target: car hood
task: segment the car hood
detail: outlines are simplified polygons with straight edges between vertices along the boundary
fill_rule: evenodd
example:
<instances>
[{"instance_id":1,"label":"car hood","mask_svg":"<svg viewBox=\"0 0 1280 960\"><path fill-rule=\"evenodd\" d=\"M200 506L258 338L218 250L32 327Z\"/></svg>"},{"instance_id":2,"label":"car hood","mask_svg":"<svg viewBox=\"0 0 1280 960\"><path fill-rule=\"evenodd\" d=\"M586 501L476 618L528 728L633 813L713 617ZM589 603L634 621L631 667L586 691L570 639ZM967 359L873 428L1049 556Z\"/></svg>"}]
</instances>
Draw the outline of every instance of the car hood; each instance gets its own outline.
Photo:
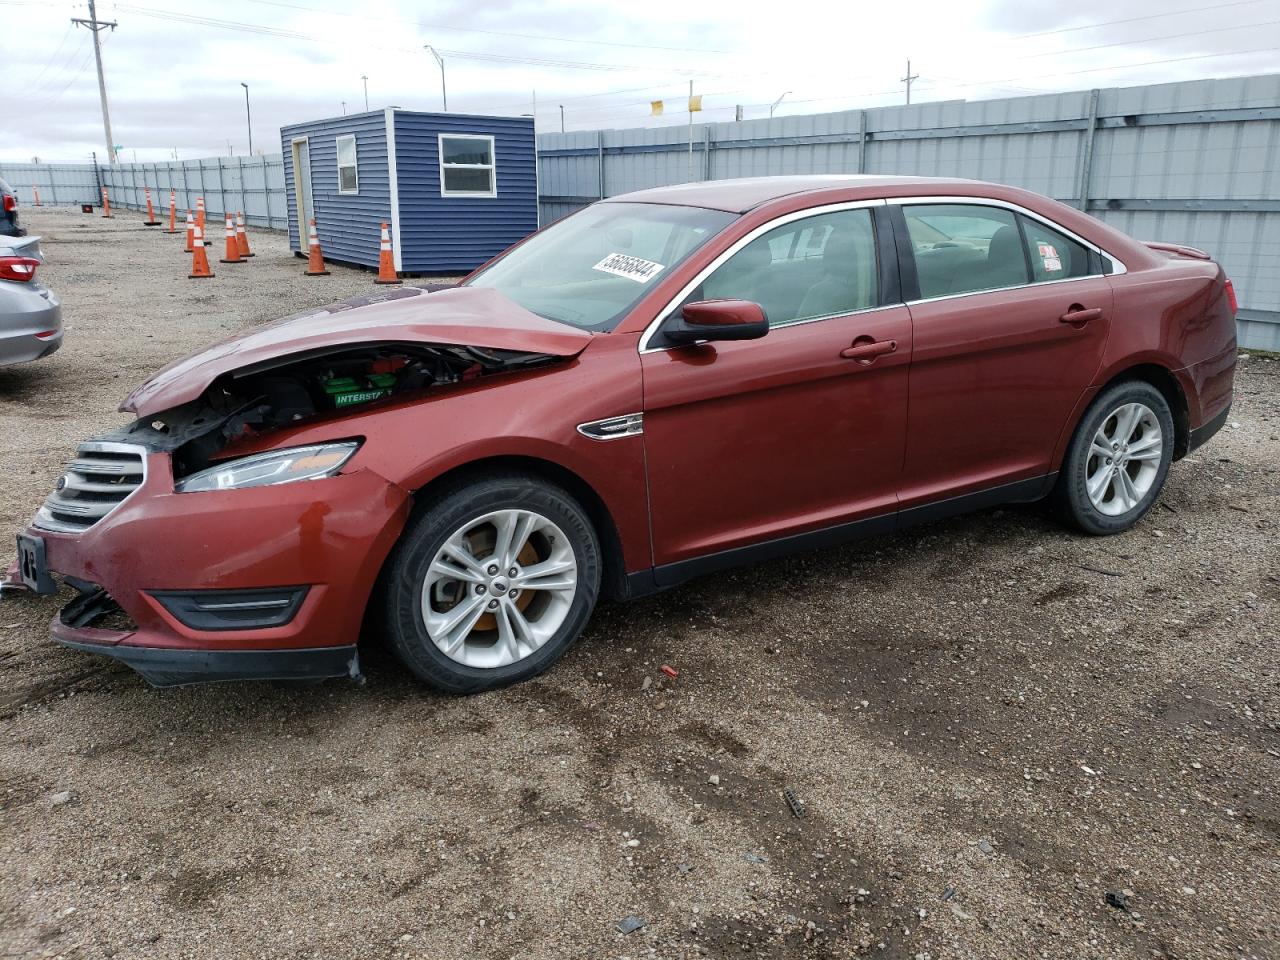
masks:
<instances>
[{"instance_id":1,"label":"car hood","mask_svg":"<svg viewBox=\"0 0 1280 960\"><path fill-rule=\"evenodd\" d=\"M412 286L383 293L351 299L308 311L247 331L169 365L132 391L118 409L143 417L195 400L221 375L301 353L359 344L389 342L467 346L569 357L583 351L593 334L534 315L491 288L459 287L432 292Z\"/></svg>"}]
</instances>

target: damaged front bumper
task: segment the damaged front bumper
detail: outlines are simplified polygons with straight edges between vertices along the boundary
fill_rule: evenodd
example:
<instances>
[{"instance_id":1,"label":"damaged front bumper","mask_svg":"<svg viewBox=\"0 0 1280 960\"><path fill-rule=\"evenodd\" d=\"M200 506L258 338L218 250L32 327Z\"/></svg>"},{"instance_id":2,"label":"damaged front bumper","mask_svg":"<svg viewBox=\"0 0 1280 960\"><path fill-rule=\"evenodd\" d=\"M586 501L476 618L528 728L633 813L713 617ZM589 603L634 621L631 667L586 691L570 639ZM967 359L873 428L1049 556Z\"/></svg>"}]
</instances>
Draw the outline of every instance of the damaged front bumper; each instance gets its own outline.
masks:
<instances>
[{"instance_id":1,"label":"damaged front bumper","mask_svg":"<svg viewBox=\"0 0 1280 960\"><path fill-rule=\"evenodd\" d=\"M382 566L409 514L409 493L368 470L357 469L325 479L236 490L176 493L169 454L147 451L144 478L136 491L84 530L71 534L31 524L20 537L20 544L38 544L45 572L79 592L51 623L52 639L66 646L117 658L157 686L240 679L306 679L358 675L356 644L368 599Z\"/></svg>"}]
</instances>

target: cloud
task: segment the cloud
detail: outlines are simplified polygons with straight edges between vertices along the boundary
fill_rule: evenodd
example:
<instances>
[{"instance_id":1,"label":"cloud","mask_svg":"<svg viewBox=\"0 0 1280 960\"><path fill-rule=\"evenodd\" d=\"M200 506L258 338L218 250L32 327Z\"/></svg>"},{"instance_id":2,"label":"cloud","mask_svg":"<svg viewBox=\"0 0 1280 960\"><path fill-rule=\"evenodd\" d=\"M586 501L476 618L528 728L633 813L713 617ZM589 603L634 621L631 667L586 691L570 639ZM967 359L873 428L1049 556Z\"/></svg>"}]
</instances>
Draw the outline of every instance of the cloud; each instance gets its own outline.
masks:
<instances>
[{"instance_id":1,"label":"cloud","mask_svg":"<svg viewBox=\"0 0 1280 960\"><path fill-rule=\"evenodd\" d=\"M647 102L658 97L681 102L692 77L711 121L732 119L735 104L744 104L747 117L763 116L780 93L790 91L779 113L812 113L901 102L906 59L920 75L912 99L959 99L1259 72L1275 69L1280 30L1271 0L1239 0L1169 11L1153 0L1083 0L1071 5L1028 4L1019 0L920 0L910 5L863 4L755 5L736 0L654 0L630 6L573 0L510 0L495 3L449 0L427 7L409 0L364 0L359 6L330 0L224 0L215 6L174 0L99 1L98 17L119 20L119 29L103 34L114 138L128 159L192 158L247 150L242 82L250 84L255 148L277 151L281 125L364 109L362 75L368 75L370 107L440 108L439 73L423 44L445 51L450 107L463 112L530 113L536 94L539 129L559 129L561 103L569 130L683 123L679 109L651 119ZM69 17L87 15L77 5L25 2L3 6L7 35L22 42L6 44L6 130L0 160L78 161L105 149L88 31L70 26Z\"/></svg>"}]
</instances>

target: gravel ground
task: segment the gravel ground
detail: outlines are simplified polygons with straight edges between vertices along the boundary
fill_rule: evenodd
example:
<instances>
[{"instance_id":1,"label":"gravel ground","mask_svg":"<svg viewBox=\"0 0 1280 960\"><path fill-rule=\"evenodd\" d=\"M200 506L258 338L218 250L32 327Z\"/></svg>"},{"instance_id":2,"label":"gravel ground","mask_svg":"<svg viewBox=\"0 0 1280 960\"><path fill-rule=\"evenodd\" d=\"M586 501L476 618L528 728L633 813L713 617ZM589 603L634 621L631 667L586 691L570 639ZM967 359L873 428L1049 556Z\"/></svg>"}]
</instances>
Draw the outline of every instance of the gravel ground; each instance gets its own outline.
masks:
<instances>
[{"instance_id":1,"label":"gravel ground","mask_svg":"<svg viewBox=\"0 0 1280 960\"><path fill-rule=\"evenodd\" d=\"M796 957L1280 957L1280 682L1276 668L1280 597L1280 361L1255 357L1241 362L1232 427L1173 470L1162 503L1131 533L1091 540L1068 533L1033 508L996 510L887 538L704 579L651 600L602 608L581 643L546 677L497 694L453 700L426 692L374 648L363 688L339 681L300 690L259 683L153 692L126 669L48 643L54 599L0 603L0 955L24 957L491 958ZM114 405L146 373L216 337L315 304L372 289L370 274L336 268L330 278L306 279L280 236L255 232L255 260L190 282L180 240L143 229L136 213L104 221L64 210L27 211L27 225L45 235L45 277L65 301L67 346L49 361L0 370L0 535L7 539L29 518L78 440L122 421ZM803 819L788 811L784 789L805 806ZM647 924L625 935L617 927L628 916Z\"/></svg>"}]
</instances>

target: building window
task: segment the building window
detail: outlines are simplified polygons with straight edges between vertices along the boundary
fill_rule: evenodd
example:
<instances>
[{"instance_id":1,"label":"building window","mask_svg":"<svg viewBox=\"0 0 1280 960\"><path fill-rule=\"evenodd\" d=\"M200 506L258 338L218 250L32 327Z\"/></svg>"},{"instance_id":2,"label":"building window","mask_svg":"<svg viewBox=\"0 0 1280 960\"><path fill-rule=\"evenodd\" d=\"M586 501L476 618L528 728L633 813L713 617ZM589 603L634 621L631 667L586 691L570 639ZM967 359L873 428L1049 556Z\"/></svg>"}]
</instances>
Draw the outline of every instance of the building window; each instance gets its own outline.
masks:
<instances>
[{"instance_id":1,"label":"building window","mask_svg":"<svg viewBox=\"0 0 1280 960\"><path fill-rule=\"evenodd\" d=\"M336 140L337 167L338 173L338 193L343 194L358 194L358 179L356 139L354 135L339 137Z\"/></svg>"},{"instance_id":2,"label":"building window","mask_svg":"<svg viewBox=\"0 0 1280 960\"><path fill-rule=\"evenodd\" d=\"M439 134L439 147L442 196L496 197L496 168L494 152L494 138L490 136L463 136Z\"/></svg>"}]
</instances>

